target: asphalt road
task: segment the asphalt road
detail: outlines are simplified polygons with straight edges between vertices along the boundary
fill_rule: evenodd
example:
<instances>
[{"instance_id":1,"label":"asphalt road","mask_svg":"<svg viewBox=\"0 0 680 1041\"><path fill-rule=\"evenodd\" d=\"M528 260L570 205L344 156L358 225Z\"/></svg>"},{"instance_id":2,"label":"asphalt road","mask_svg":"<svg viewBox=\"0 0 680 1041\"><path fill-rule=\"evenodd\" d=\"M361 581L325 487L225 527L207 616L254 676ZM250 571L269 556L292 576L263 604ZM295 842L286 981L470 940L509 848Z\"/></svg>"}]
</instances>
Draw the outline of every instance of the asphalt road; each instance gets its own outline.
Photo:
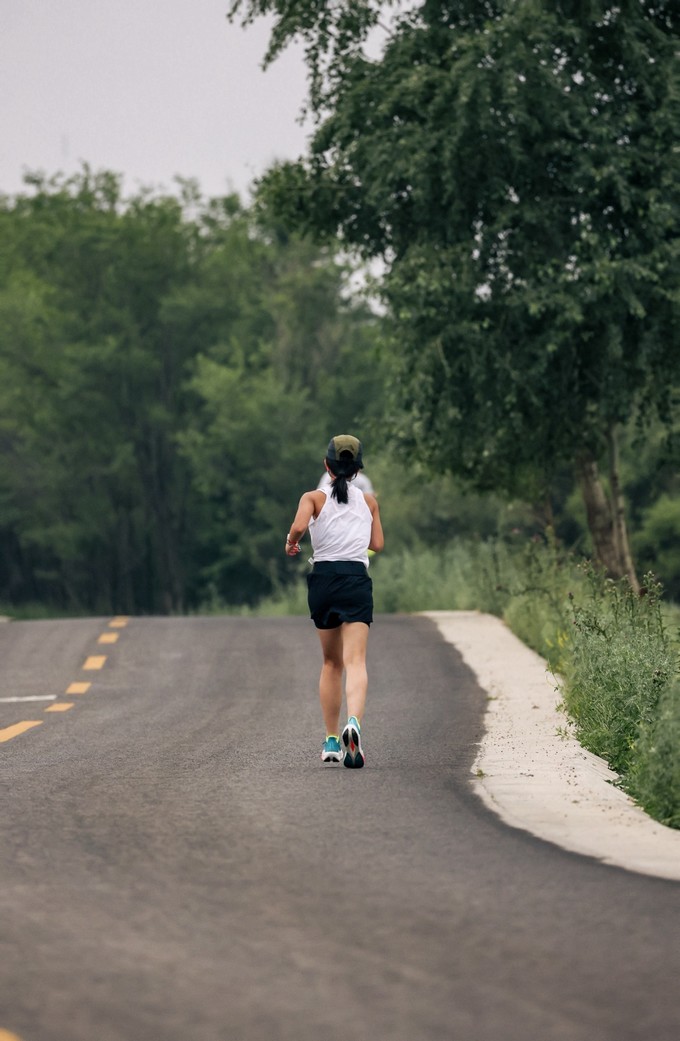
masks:
<instances>
[{"instance_id":1,"label":"asphalt road","mask_svg":"<svg viewBox=\"0 0 680 1041\"><path fill-rule=\"evenodd\" d=\"M424 617L379 618L371 634L369 706L363 731L368 766L360 771L321 766L317 639L307 619L132 619L112 645L97 643L110 619L0 625L0 697L54 696L55 702L0 702L0 740L20 721L41 723L0 743L0 1027L24 1041L300 1041L322 1038L364 1041L676 1041L680 1034L680 885L601 865L510 829L488 812L471 790L470 768L481 732L485 696L457 655ZM86 694L64 695L73 681L92 683ZM100 670L83 670L87 657L106 656Z\"/></svg>"}]
</instances>

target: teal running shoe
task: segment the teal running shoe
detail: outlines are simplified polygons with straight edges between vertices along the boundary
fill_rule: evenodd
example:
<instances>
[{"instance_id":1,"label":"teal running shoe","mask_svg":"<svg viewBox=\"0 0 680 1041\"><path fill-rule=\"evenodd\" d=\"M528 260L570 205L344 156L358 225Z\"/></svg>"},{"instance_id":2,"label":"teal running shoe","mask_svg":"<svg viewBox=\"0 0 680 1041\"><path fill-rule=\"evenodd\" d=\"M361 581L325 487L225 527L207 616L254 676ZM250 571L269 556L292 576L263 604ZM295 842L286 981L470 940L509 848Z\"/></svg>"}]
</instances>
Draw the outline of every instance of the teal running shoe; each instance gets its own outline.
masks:
<instances>
[{"instance_id":1,"label":"teal running shoe","mask_svg":"<svg viewBox=\"0 0 680 1041\"><path fill-rule=\"evenodd\" d=\"M346 725L342 733L342 741L344 748L344 765L348 768L362 768L365 763L365 758L361 745L360 734L361 728L356 716L350 716Z\"/></svg>"},{"instance_id":2,"label":"teal running shoe","mask_svg":"<svg viewBox=\"0 0 680 1041\"><path fill-rule=\"evenodd\" d=\"M342 761L343 755L339 739L337 735L327 735L322 747L321 758L323 763L338 763Z\"/></svg>"}]
</instances>

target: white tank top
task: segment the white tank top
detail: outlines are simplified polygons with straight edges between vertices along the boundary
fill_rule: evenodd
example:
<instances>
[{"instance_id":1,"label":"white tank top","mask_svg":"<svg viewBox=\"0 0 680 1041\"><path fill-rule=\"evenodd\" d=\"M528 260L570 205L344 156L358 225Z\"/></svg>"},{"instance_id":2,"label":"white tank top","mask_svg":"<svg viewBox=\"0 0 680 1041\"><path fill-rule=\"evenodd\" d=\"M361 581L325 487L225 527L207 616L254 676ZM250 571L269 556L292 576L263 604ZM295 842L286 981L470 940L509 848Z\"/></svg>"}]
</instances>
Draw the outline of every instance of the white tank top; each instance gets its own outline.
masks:
<instances>
[{"instance_id":1,"label":"white tank top","mask_svg":"<svg viewBox=\"0 0 680 1041\"><path fill-rule=\"evenodd\" d=\"M351 561L359 561L368 567L369 563L368 553L372 524L372 515L363 493L351 484L348 484L348 502L342 505L325 490L326 502L316 518L312 518L309 525L314 561L344 560Z\"/></svg>"}]
</instances>

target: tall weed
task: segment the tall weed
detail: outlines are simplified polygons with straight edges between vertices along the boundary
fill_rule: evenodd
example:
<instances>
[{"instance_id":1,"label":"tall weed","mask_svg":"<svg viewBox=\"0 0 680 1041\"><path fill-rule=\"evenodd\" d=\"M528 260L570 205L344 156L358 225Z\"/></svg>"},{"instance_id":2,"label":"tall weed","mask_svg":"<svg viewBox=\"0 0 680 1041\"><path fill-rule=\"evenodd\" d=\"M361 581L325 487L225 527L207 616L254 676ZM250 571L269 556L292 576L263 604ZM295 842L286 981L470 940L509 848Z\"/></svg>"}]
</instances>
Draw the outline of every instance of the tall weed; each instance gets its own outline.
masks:
<instances>
[{"instance_id":1,"label":"tall weed","mask_svg":"<svg viewBox=\"0 0 680 1041\"><path fill-rule=\"evenodd\" d=\"M638 754L637 744L642 729L654 723L661 695L673 680L676 666L673 652L664 626L661 608L661 588L649 574L641 595L636 594L627 583L611 581L587 564L583 569L586 579L581 591L581 601L573 604L573 631L570 654L566 657L564 699L567 710L574 720L577 735L586 748L606 759L613 769L624 776L631 770Z\"/></svg>"},{"instance_id":2,"label":"tall weed","mask_svg":"<svg viewBox=\"0 0 680 1041\"><path fill-rule=\"evenodd\" d=\"M680 684L676 681L665 688L660 694L657 711L651 720L641 725L636 748L637 754L632 764L627 787L647 813L668 826L680 829Z\"/></svg>"}]
</instances>

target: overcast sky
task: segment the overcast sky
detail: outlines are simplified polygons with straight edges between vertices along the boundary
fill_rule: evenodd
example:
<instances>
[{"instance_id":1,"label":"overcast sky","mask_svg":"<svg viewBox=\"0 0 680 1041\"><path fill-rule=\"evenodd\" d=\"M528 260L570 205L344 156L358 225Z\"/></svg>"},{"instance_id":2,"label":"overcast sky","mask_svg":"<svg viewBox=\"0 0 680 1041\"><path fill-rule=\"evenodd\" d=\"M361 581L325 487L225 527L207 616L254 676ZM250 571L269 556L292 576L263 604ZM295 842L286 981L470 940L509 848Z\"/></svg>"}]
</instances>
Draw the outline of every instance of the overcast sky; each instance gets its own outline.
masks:
<instances>
[{"instance_id":1,"label":"overcast sky","mask_svg":"<svg viewBox=\"0 0 680 1041\"><path fill-rule=\"evenodd\" d=\"M264 73L261 69L269 28L262 21L245 30L226 21L229 0L0 0L0 192L11 194L21 190L24 169L40 169L49 174L75 171L84 160L94 168L122 172L127 192L144 184L171 188L174 175L197 178L206 196L235 190L244 195L251 180L277 158L294 158L304 151L308 131L297 122L305 93L305 73L300 50L286 54Z\"/></svg>"}]
</instances>

